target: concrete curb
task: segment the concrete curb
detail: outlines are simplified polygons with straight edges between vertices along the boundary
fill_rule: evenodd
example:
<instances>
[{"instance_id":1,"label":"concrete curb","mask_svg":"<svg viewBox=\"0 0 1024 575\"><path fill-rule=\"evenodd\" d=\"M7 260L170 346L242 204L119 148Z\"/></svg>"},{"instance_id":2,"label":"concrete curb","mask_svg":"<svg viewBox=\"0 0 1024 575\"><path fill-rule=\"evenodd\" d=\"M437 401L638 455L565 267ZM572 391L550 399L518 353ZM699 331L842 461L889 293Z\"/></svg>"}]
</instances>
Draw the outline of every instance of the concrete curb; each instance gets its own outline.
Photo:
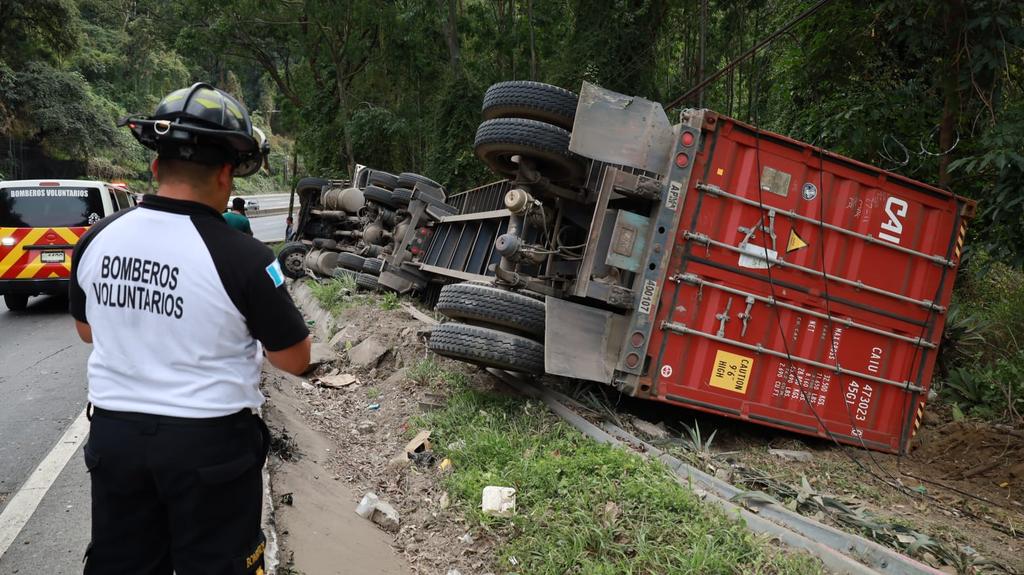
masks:
<instances>
[{"instance_id":1,"label":"concrete curb","mask_svg":"<svg viewBox=\"0 0 1024 575\"><path fill-rule=\"evenodd\" d=\"M301 280L296 280L291 283L290 291L296 304L306 317L315 322L310 328L311 333L321 342L328 342L337 330L336 320L330 312L322 308L307 284Z\"/></svg>"}]
</instances>

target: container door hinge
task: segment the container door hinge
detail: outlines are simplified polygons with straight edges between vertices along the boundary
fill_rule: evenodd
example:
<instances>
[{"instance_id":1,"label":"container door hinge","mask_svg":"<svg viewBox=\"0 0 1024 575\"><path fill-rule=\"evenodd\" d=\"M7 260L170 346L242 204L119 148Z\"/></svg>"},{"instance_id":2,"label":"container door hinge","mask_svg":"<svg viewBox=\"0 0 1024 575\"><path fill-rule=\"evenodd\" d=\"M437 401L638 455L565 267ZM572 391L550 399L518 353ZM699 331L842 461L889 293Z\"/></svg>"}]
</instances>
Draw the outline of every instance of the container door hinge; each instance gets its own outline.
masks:
<instances>
[{"instance_id":1,"label":"container door hinge","mask_svg":"<svg viewBox=\"0 0 1024 575\"><path fill-rule=\"evenodd\" d=\"M733 299L731 297L727 300L727 304L723 312L715 315L716 319L719 319L720 325L717 334L718 337L724 337L725 335L726 323L729 321L730 317L729 313Z\"/></svg>"},{"instance_id":2,"label":"container door hinge","mask_svg":"<svg viewBox=\"0 0 1024 575\"><path fill-rule=\"evenodd\" d=\"M755 300L753 296L747 296L745 300L746 306L745 310L740 313L736 316L742 320L741 337L744 337L748 327L748 323L751 318L751 313Z\"/></svg>"}]
</instances>

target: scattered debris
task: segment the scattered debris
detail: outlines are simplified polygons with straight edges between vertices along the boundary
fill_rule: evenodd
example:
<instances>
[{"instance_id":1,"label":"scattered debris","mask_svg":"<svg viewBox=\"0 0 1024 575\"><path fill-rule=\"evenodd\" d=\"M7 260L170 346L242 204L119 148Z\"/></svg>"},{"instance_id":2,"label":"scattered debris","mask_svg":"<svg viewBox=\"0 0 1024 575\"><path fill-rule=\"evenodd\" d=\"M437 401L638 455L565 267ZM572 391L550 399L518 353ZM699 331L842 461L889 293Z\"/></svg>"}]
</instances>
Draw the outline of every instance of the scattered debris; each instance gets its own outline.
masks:
<instances>
[{"instance_id":1,"label":"scattered debris","mask_svg":"<svg viewBox=\"0 0 1024 575\"><path fill-rule=\"evenodd\" d=\"M422 411L427 412L442 409L446 406L446 399L444 395L430 392L425 392L419 402L419 406Z\"/></svg>"},{"instance_id":2,"label":"scattered debris","mask_svg":"<svg viewBox=\"0 0 1024 575\"><path fill-rule=\"evenodd\" d=\"M315 387L306 381L302 381L300 385L301 388L306 391L312 391L316 388Z\"/></svg>"},{"instance_id":3,"label":"scattered debris","mask_svg":"<svg viewBox=\"0 0 1024 575\"><path fill-rule=\"evenodd\" d=\"M372 411L376 411L380 409L380 404L378 403L372 403L368 405L367 409Z\"/></svg>"},{"instance_id":4,"label":"scattered debris","mask_svg":"<svg viewBox=\"0 0 1024 575\"><path fill-rule=\"evenodd\" d=\"M403 453L396 456L389 461L387 465L388 469L395 471L402 469L411 465L411 461L408 454Z\"/></svg>"},{"instance_id":5,"label":"scattered debris","mask_svg":"<svg viewBox=\"0 0 1024 575\"><path fill-rule=\"evenodd\" d=\"M491 486L487 486L483 489L482 500L482 510L484 514L499 516L509 516L514 515L515 511L516 495L516 489L509 487Z\"/></svg>"},{"instance_id":6,"label":"scattered debris","mask_svg":"<svg viewBox=\"0 0 1024 575\"><path fill-rule=\"evenodd\" d=\"M788 461L809 462L813 461L814 457L812 452L799 450L777 449L768 448L768 452L772 455Z\"/></svg>"},{"instance_id":7,"label":"scattered debris","mask_svg":"<svg viewBox=\"0 0 1024 575\"><path fill-rule=\"evenodd\" d=\"M448 493L444 491L439 499L438 504L441 509L447 509L450 505L450 499Z\"/></svg>"},{"instance_id":8,"label":"scattered debris","mask_svg":"<svg viewBox=\"0 0 1024 575\"><path fill-rule=\"evenodd\" d=\"M440 471L445 472L451 469L452 463L449 458L444 458L439 465Z\"/></svg>"},{"instance_id":9,"label":"scattered debris","mask_svg":"<svg viewBox=\"0 0 1024 575\"><path fill-rule=\"evenodd\" d=\"M280 503L284 505L292 506L294 501L293 493L289 492L290 493L285 493L280 496Z\"/></svg>"},{"instance_id":10,"label":"scattered debris","mask_svg":"<svg viewBox=\"0 0 1024 575\"><path fill-rule=\"evenodd\" d=\"M385 530L392 532L397 531L399 526L400 520L398 512L388 503L382 500L373 492L368 492L364 496L355 509L356 514L372 521Z\"/></svg>"},{"instance_id":11,"label":"scattered debris","mask_svg":"<svg viewBox=\"0 0 1024 575\"><path fill-rule=\"evenodd\" d=\"M316 380L317 384L323 387L335 389L343 388L358 382L358 379L354 375L345 373L347 374L331 375L322 376Z\"/></svg>"},{"instance_id":12,"label":"scattered debris","mask_svg":"<svg viewBox=\"0 0 1024 575\"><path fill-rule=\"evenodd\" d=\"M312 344L310 362L307 371L309 372L324 364L332 362L336 360L337 356L331 348L326 343L317 342Z\"/></svg>"},{"instance_id":13,"label":"scattered debris","mask_svg":"<svg viewBox=\"0 0 1024 575\"><path fill-rule=\"evenodd\" d=\"M412 439L408 442L405 448L405 453L410 456L415 453L419 453L431 450L431 445L429 439L432 432L428 430L422 430Z\"/></svg>"},{"instance_id":14,"label":"scattered debris","mask_svg":"<svg viewBox=\"0 0 1024 575\"><path fill-rule=\"evenodd\" d=\"M407 378L408 368L404 367L391 373L387 378L384 383L384 384L389 386L396 385L403 383Z\"/></svg>"},{"instance_id":15,"label":"scattered debris","mask_svg":"<svg viewBox=\"0 0 1024 575\"><path fill-rule=\"evenodd\" d=\"M360 434L364 435L369 434L374 432L376 428L376 425L373 421L365 420L358 423L356 427L356 431Z\"/></svg>"},{"instance_id":16,"label":"scattered debris","mask_svg":"<svg viewBox=\"0 0 1024 575\"><path fill-rule=\"evenodd\" d=\"M653 424L647 421L637 418L632 421L633 426L638 430L653 439L665 439L669 437L669 433L664 427L663 423Z\"/></svg>"},{"instance_id":17,"label":"scattered debris","mask_svg":"<svg viewBox=\"0 0 1024 575\"><path fill-rule=\"evenodd\" d=\"M357 345L348 350L348 357L353 366L360 368L368 368L375 367L379 362L391 349L386 346L375 337L371 336Z\"/></svg>"},{"instance_id":18,"label":"scattered debris","mask_svg":"<svg viewBox=\"0 0 1024 575\"><path fill-rule=\"evenodd\" d=\"M459 537L458 540L463 543L467 545L471 545L474 543L474 539L468 531L466 533Z\"/></svg>"},{"instance_id":19,"label":"scattered debris","mask_svg":"<svg viewBox=\"0 0 1024 575\"><path fill-rule=\"evenodd\" d=\"M602 521L605 527L610 527L616 523L621 511L618 505L613 501L608 501L604 508L602 516Z\"/></svg>"},{"instance_id":20,"label":"scattered debris","mask_svg":"<svg viewBox=\"0 0 1024 575\"><path fill-rule=\"evenodd\" d=\"M439 324L438 320L437 320L416 308L416 307L408 303L403 303L402 308L413 317L424 323L431 326Z\"/></svg>"},{"instance_id":21,"label":"scattered debris","mask_svg":"<svg viewBox=\"0 0 1024 575\"><path fill-rule=\"evenodd\" d=\"M466 443L464 439L460 439L446 445L449 451L460 451L466 448Z\"/></svg>"},{"instance_id":22,"label":"scattered debris","mask_svg":"<svg viewBox=\"0 0 1024 575\"><path fill-rule=\"evenodd\" d=\"M328 345L333 349L340 353L345 353L352 347L360 342L359 333L354 326L348 325L343 328L332 337Z\"/></svg>"},{"instance_id":23,"label":"scattered debris","mask_svg":"<svg viewBox=\"0 0 1024 575\"><path fill-rule=\"evenodd\" d=\"M457 569L450 569L447 573L447 575L461 575L461 572Z\"/></svg>"}]
</instances>

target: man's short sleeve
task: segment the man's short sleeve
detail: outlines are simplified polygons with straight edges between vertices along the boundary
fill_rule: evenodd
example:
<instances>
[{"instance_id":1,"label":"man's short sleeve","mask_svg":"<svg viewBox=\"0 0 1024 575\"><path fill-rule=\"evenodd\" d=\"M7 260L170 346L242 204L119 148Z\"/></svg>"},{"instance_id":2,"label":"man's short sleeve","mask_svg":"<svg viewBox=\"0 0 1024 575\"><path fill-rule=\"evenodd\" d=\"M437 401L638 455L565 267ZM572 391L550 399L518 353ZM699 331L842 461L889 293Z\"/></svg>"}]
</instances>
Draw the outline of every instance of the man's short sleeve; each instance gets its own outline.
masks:
<instances>
[{"instance_id":1,"label":"man's short sleeve","mask_svg":"<svg viewBox=\"0 0 1024 575\"><path fill-rule=\"evenodd\" d=\"M262 269L256 271L246 284L242 311L253 337L261 342L270 351L280 351L302 341L310 334L303 318L295 306L285 286L285 279L278 261L274 259Z\"/></svg>"},{"instance_id":2,"label":"man's short sleeve","mask_svg":"<svg viewBox=\"0 0 1024 575\"><path fill-rule=\"evenodd\" d=\"M295 306L285 286L285 277L276 258L270 249L252 237L231 231L225 219L196 215L192 220L208 250L227 294L245 320L251 335L270 351L280 351L302 341L310 334L301 314Z\"/></svg>"}]
</instances>

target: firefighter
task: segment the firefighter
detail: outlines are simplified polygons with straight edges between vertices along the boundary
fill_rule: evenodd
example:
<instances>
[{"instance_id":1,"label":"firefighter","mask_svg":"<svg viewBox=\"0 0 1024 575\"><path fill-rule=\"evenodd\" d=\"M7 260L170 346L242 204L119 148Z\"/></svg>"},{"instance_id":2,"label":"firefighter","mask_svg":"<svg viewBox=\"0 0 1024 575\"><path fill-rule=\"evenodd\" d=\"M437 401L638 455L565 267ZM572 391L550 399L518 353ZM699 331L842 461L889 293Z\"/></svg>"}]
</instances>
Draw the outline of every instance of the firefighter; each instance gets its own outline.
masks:
<instances>
[{"instance_id":1,"label":"firefighter","mask_svg":"<svg viewBox=\"0 0 1024 575\"><path fill-rule=\"evenodd\" d=\"M255 239L232 229L220 215L232 190L232 179L256 173L269 149L240 102L207 84L199 83L167 95L151 117L131 117L122 121L142 144L158 153L151 167L160 187L136 208L120 212L95 224L74 249L69 304L81 339L94 344L87 368L92 427L83 454L91 477L92 535L85 559L85 574L181 575L263 573L264 536L261 529L262 469L269 446L269 432L255 410L265 401L258 387L263 348L272 365L297 375L307 369L310 348L309 331L284 286L284 276L271 251Z\"/></svg>"}]
</instances>

